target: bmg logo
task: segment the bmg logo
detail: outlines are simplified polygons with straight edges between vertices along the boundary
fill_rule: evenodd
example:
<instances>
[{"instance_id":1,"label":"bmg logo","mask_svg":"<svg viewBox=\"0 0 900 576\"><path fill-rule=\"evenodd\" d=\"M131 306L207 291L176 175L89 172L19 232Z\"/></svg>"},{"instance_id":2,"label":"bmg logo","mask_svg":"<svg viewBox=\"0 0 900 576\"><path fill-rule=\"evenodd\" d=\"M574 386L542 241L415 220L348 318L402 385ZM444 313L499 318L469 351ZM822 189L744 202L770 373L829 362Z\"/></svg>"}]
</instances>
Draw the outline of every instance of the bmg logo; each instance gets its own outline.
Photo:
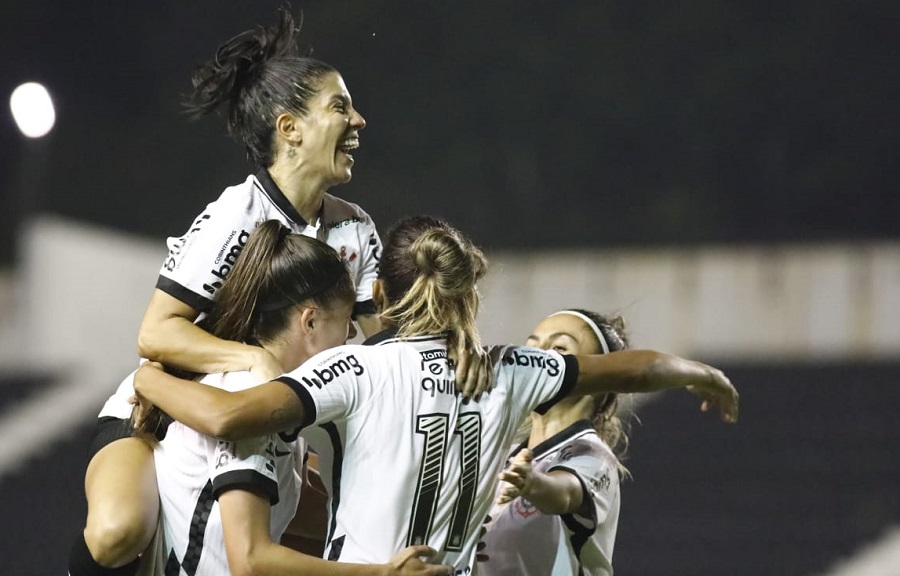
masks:
<instances>
[{"instance_id":1,"label":"bmg logo","mask_svg":"<svg viewBox=\"0 0 900 576\"><path fill-rule=\"evenodd\" d=\"M301 380L310 388L315 387L320 389L345 373L352 371L357 377L365 373L364 369L355 356L351 354L320 369L316 368L312 369L314 378L302 377Z\"/></svg>"}]
</instances>

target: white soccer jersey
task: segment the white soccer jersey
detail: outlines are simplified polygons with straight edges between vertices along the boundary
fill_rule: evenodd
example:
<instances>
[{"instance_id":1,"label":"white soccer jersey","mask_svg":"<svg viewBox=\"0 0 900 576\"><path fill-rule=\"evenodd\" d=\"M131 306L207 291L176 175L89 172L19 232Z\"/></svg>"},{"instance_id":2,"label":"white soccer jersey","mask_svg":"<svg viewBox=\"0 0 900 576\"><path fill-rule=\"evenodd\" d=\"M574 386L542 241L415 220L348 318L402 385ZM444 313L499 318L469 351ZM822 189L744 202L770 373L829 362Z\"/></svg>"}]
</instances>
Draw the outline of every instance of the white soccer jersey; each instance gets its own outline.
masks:
<instances>
[{"instance_id":1,"label":"white soccer jersey","mask_svg":"<svg viewBox=\"0 0 900 576\"><path fill-rule=\"evenodd\" d=\"M616 457L596 433L589 421L580 421L533 447L533 469L544 472L564 470L574 475L583 487L583 504L581 510L573 514L551 515L540 512L526 499L519 497L506 504L495 506L490 513L493 520L484 540L488 561L478 564L478 576L610 576L613 572L611 563L620 507L619 477ZM520 450L521 446L514 450L513 455Z\"/></svg>"},{"instance_id":2,"label":"white soccer jersey","mask_svg":"<svg viewBox=\"0 0 900 576\"><path fill-rule=\"evenodd\" d=\"M425 336L402 340L387 339L374 346L343 346L323 352L279 380L291 386L304 404L309 424L301 433L319 455L321 477L329 490L331 515L326 557L347 562L382 563L407 545L425 543L440 551L434 561L454 565L458 574L469 574L481 522L491 506L499 472L518 426L535 408L548 408L571 388L579 372L574 357L564 357L555 352L514 346L492 348L496 387L478 402L463 402L454 389L454 373L447 359L446 341L443 337Z\"/></svg>"},{"instance_id":3,"label":"white soccer jersey","mask_svg":"<svg viewBox=\"0 0 900 576\"><path fill-rule=\"evenodd\" d=\"M319 222L315 225L307 223L279 189L266 170L261 170L241 184L228 188L197 217L187 232L179 238L170 237L167 241L169 252L161 268L156 287L197 310L207 309L233 266L251 232L262 222L271 219L279 220L294 232L323 240L338 252L348 266L357 289L356 313L369 314L376 312L372 298L372 285L376 277L381 244L372 219L358 206L328 194L324 196Z\"/></svg>"},{"instance_id":4,"label":"white soccer jersey","mask_svg":"<svg viewBox=\"0 0 900 576\"><path fill-rule=\"evenodd\" d=\"M179 238L170 237L167 241L169 252L161 268L156 287L199 311L208 309L251 233L261 222L272 219L279 220L294 232L318 238L336 250L347 265L357 289L354 314L371 314L376 311L372 297L372 287L377 275L377 265L381 250L381 242L371 218L358 206L328 194L324 196L320 219L316 226L309 225L290 203L265 170L261 170L241 184L228 188L197 217L187 232ZM98 417L130 418L132 406L127 400L134 395L133 374L122 381L115 394L108 399Z\"/></svg>"},{"instance_id":5,"label":"white soccer jersey","mask_svg":"<svg viewBox=\"0 0 900 576\"><path fill-rule=\"evenodd\" d=\"M305 442L294 435L279 434L233 442L220 441L200 433L176 421L169 428L165 438L156 449L154 454L160 498L165 547L162 563L165 567L165 574L189 574L197 576L220 576L229 573L220 513L217 496L228 489L252 489L267 496L272 504L270 532L273 541L277 543L296 512L301 486L301 473L305 451ZM248 388L259 383L248 371L206 376L204 383L232 391Z\"/></svg>"}]
</instances>

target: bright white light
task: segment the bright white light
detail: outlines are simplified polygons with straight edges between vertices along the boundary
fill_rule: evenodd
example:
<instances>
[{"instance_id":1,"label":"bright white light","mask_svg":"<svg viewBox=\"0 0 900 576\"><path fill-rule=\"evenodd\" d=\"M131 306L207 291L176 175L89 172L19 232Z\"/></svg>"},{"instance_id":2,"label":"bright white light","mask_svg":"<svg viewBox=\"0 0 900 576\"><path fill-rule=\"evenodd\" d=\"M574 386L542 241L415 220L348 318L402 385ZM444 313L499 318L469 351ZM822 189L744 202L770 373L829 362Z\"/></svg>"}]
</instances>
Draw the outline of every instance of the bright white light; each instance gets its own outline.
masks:
<instances>
[{"instance_id":1,"label":"bright white light","mask_svg":"<svg viewBox=\"0 0 900 576\"><path fill-rule=\"evenodd\" d=\"M50 132L54 125L56 116L53 104L49 93L43 85L32 82L19 85L12 93L10 100L10 108L14 119L21 132L29 138L39 138Z\"/></svg>"}]
</instances>

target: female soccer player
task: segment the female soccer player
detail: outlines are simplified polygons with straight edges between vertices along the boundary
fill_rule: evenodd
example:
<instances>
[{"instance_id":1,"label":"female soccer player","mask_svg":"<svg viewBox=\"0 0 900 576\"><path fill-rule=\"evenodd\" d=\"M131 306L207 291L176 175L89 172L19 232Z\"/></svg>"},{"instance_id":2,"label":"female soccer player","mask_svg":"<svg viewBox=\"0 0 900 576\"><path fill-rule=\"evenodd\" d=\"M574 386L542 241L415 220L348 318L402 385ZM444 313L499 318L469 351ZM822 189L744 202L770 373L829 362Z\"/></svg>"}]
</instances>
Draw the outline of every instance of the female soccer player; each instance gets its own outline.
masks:
<instances>
[{"instance_id":1,"label":"female soccer player","mask_svg":"<svg viewBox=\"0 0 900 576\"><path fill-rule=\"evenodd\" d=\"M652 351L624 351L606 355L568 355L517 346L492 347L494 389L477 401L466 401L453 389L454 368L446 352L461 343L467 347L478 343L475 320L479 300L476 284L486 270L485 256L454 228L430 217L404 219L388 237L373 293L391 330L369 339L370 345L341 346L316 356L278 380L239 392L231 393L179 379L152 366L141 367L136 377L137 393L178 420L215 437L233 439L300 426L319 457L321 476L330 493L331 516L326 551L329 559L366 563L381 562L406 545L427 544L440 551L434 560L453 565L458 574L469 573L481 523L492 504L497 478L516 429L533 410L543 413L565 397L612 392L644 392L686 386L709 402L717 403L727 421L737 417L737 393L727 378L711 366Z\"/></svg>"},{"instance_id":2,"label":"female soccer player","mask_svg":"<svg viewBox=\"0 0 900 576\"><path fill-rule=\"evenodd\" d=\"M185 573L199 576L275 574L317 575L449 574L449 567L425 565L418 557L434 555L434 550L421 545L402 551L383 566L336 564L283 547L277 543L297 510L305 455L305 442L286 432L234 442L220 442L174 422L154 453L162 512L161 550L158 556L142 558L142 573L155 575ZM269 351L286 371L292 370L314 354L347 341L356 289L344 263L334 250L318 240L294 234L274 219L260 225L250 236L243 251L203 323L210 333L225 339L248 342ZM201 382L225 390L248 389L261 381L246 370L208 375Z\"/></svg>"},{"instance_id":3,"label":"female soccer player","mask_svg":"<svg viewBox=\"0 0 900 576\"><path fill-rule=\"evenodd\" d=\"M499 500L489 514L494 519L484 539L487 561L479 563L479 574L489 576L612 575L611 563L620 507L619 479L624 470L619 460L620 450L628 442L622 424L616 415L617 395L611 393L598 396L572 396L561 401L543 414L531 413L531 432L526 442L516 449L502 474ZM526 341L526 345L567 354L607 354L629 347L621 317L609 319L588 310L568 309L551 315L540 322Z\"/></svg>"},{"instance_id":4,"label":"female soccer player","mask_svg":"<svg viewBox=\"0 0 900 576\"><path fill-rule=\"evenodd\" d=\"M355 317L366 334L377 330L371 292L381 245L371 218L357 206L327 194L330 187L349 181L354 160L351 153L357 146L365 121L354 107L341 75L327 63L299 55L296 46L297 28L289 12L284 9L276 26L242 32L219 47L214 58L197 68L189 110L200 116L224 106L229 133L243 144L255 172L242 183L226 189L218 199L207 206L182 237L168 239L169 251L140 329L139 350L143 357L199 373L247 370L264 380L281 374L281 366L267 349L213 336L194 323L200 314L209 309L254 228L265 219L276 219L296 233L321 239L337 250L350 270L356 293ZM129 438L132 429L124 424L131 412L131 382L128 378L103 408L91 447L85 481L88 512L85 529L75 542L73 554L95 560L90 569L71 567L72 576L104 573L104 568L120 570L115 574L131 574L136 556L145 548L156 526L158 506L150 449L141 441Z\"/></svg>"}]
</instances>

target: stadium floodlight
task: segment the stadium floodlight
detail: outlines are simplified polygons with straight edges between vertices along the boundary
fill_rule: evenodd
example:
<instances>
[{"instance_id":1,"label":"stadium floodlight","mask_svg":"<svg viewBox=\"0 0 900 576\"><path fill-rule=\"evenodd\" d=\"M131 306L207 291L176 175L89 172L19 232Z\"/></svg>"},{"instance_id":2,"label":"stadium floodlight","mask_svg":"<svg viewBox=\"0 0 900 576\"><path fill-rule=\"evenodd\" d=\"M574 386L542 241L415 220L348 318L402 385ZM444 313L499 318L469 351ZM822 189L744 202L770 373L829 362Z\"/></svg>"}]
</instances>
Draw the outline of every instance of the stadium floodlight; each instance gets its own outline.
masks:
<instances>
[{"instance_id":1,"label":"stadium floodlight","mask_svg":"<svg viewBox=\"0 0 900 576\"><path fill-rule=\"evenodd\" d=\"M19 129L26 137L33 138L43 137L51 131L55 123L56 115L52 100L48 91L43 85L33 82L29 82L20 85L13 91L10 97L10 108L14 119Z\"/></svg>"}]
</instances>

